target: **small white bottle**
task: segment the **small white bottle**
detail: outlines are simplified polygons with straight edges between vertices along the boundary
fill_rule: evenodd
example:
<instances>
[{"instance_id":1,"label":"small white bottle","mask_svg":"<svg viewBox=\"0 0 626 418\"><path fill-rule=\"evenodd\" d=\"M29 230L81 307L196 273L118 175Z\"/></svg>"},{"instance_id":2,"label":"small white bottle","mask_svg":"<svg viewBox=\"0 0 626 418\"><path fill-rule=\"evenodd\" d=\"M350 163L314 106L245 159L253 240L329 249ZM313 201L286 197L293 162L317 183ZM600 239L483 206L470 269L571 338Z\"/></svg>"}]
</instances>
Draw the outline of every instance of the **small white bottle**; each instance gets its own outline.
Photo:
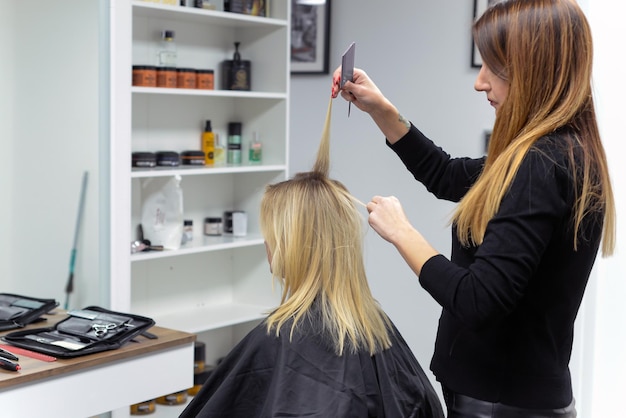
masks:
<instances>
[{"instance_id":1,"label":"small white bottle","mask_svg":"<svg viewBox=\"0 0 626 418\"><path fill-rule=\"evenodd\" d=\"M227 152L222 140L222 136L215 132L215 140L214 161L214 165L218 166L226 164L226 156Z\"/></svg>"},{"instance_id":2,"label":"small white bottle","mask_svg":"<svg viewBox=\"0 0 626 418\"><path fill-rule=\"evenodd\" d=\"M176 45L174 39L176 33L172 30L163 30L161 35L162 35L161 45L157 54L157 66L162 67L177 67L177 50Z\"/></svg>"}]
</instances>

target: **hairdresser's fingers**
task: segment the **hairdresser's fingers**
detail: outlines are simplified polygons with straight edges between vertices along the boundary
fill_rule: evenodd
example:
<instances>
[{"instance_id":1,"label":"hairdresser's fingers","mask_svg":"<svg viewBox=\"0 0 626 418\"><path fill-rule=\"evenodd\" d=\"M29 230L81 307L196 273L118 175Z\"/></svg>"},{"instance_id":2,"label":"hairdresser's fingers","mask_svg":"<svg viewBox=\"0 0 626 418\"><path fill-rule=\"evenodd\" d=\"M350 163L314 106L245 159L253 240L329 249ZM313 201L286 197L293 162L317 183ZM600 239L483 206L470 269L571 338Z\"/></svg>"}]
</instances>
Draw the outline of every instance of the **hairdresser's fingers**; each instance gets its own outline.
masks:
<instances>
[{"instance_id":1,"label":"hairdresser's fingers","mask_svg":"<svg viewBox=\"0 0 626 418\"><path fill-rule=\"evenodd\" d=\"M377 195L373 197L372 197L371 201L366 205L366 209L368 210L368 213L371 213L374 209L377 204L382 198L382 197Z\"/></svg>"},{"instance_id":2,"label":"hairdresser's fingers","mask_svg":"<svg viewBox=\"0 0 626 418\"><path fill-rule=\"evenodd\" d=\"M331 88L331 97L335 99L338 95L340 90L341 70L341 66L334 71L333 76Z\"/></svg>"},{"instance_id":3,"label":"hairdresser's fingers","mask_svg":"<svg viewBox=\"0 0 626 418\"><path fill-rule=\"evenodd\" d=\"M393 196L385 197L375 196L367 206L369 214L368 221L370 225L381 237L390 242L393 242L394 236L397 231L410 225L401 204L397 198Z\"/></svg>"}]
</instances>

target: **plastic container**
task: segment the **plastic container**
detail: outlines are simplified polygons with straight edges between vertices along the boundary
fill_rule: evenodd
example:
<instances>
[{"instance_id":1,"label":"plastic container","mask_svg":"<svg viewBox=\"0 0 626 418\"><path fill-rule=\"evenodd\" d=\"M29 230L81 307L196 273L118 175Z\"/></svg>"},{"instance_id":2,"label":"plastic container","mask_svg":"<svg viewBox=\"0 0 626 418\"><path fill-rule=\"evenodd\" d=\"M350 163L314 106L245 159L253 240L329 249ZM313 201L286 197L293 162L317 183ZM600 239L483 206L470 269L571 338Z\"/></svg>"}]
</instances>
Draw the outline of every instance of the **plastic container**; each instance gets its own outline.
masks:
<instances>
[{"instance_id":1,"label":"plastic container","mask_svg":"<svg viewBox=\"0 0 626 418\"><path fill-rule=\"evenodd\" d=\"M179 153L172 151L160 151L156 153L156 165L164 167L175 167L180 165L180 157Z\"/></svg>"},{"instance_id":2,"label":"plastic container","mask_svg":"<svg viewBox=\"0 0 626 418\"><path fill-rule=\"evenodd\" d=\"M183 391L177 392L156 398L156 403L163 405L181 405L187 402L187 391L185 390Z\"/></svg>"},{"instance_id":3,"label":"plastic container","mask_svg":"<svg viewBox=\"0 0 626 418\"><path fill-rule=\"evenodd\" d=\"M182 165L205 166L205 152L198 150L189 150L181 152L180 156Z\"/></svg>"},{"instance_id":4,"label":"plastic container","mask_svg":"<svg viewBox=\"0 0 626 418\"><path fill-rule=\"evenodd\" d=\"M206 217L204 223L204 234L208 236L217 236L222 235L222 217Z\"/></svg>"},{"instance_id":5,"label":"plastic container","mask_svg":"<svg viewBox=\"0 0 626 418\"><path fill-rule=\"evenodd\" d=\"M132 86L149 87L157 87L157 74L155 66L141 65L137 65L132 67Z\"/></svg>"},{"instance_id":6,"label":"plastic container","mask_svg":"<svg viewBox=\"0 0 626 418\"><path fill-rule=\"evenodd\" d=\"M200 390L204 384L208 379L213 371L213 366L208 366L205 370L201 372L194 375L194 386L186 391L189 396L195 396Z\"/></svg>"},{"instance_id":7,"label":"plastic container","mask_svg":"<svg viewBox=\"0 0 626 418\"><path fill-rule=\"evenodd\" d=\"M130 406L130 415L148 415L154 413L156 409L156 404L155 400L149 400L140 403L134 404Z\"/></svg>"},{"instance_id":8,"label":"plastic container","mask_svg":"<svg viewBox=\"0 0 626 418\"><path fill-rule=\"evenodd\" d=\"M197 69L196 72L196 88L201 89L214 90L214 70L210 69Z\"/></svg>"},{"instance_id":9,"label":"plastic container","mask_svg":"<svg viewBox=\"0 0 626 418\"><path fill-rule=\"evenodd\" d=\"M172 67L160 67L156 69L157 79L157 87L172 88L177 88L177 72L176 68Z\"/></svg>"},{"instance_id":10,"label":"plastic container","mask_svg":"<svg viewBox=\"0 0 626 418\"><path fill-rule=\"evenodd\" d=\"M191 68L178 68L177 71L177 88L181 88L194 89L196 88L196 82L197 78L196 74L196 70Z\"/></svg>"},{"instance_id":11,"label":"plastic container","mask_svg":"<svg viewBox=\"0 0 626 418\"><path fill-rule=\"evenodd\" d=\"M157 166L157 161L156 154L152 152L132 152L132 167L145 168L151 168Z\"/></svg>"}]
</instances>

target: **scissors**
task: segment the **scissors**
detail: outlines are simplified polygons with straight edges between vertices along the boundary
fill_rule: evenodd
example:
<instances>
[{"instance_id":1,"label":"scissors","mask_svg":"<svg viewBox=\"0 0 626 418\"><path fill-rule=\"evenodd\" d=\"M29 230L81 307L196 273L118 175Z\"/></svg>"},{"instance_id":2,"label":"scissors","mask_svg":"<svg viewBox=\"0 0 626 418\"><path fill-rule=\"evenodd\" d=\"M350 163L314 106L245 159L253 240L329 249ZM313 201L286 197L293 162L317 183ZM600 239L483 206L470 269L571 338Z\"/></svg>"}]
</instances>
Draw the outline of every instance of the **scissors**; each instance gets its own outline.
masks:
<instances>
[{"instance_id":1,"label":"scissors","mask_svg":"<svg viewBox=\"0 0 626 418\"><path fill-rule=\"evenodd\" d=\"M114 323L94 323L92 326L93 329L96 337L101 337L107 334L109 330L115 329L118 325Z\"/></svg>"}]
</instances>

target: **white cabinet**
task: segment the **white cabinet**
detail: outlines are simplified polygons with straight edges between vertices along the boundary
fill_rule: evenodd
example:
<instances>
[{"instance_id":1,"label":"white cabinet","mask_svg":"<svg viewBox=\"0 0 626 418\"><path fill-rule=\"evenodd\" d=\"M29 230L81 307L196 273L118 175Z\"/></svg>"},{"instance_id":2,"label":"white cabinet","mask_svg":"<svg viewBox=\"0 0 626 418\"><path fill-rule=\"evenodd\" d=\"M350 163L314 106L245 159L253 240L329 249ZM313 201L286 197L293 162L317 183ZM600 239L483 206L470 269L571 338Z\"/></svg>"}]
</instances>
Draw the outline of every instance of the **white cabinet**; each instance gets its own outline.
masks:
<instances>
[{"instance_id":1,"label":"white cabinet","mask_svg":"<svg viewBox=\"0 0 626 418\"><path fill-rule=\"evenodd\" d=\"M211 363L225 354L254 323L265 316L268 309L277 305L281 290L273 288L258 220L259 203L266 184L286 179L288 171L289 22L290 0L271 0L269 18L140 1L112 0L110 7L111 84L110 89L111 169L110 188L111 192L110 245L111 272L110 295L112 309L139 313L154 318L157 325L195 333L207 344L207 363ZM194 221L193 241L178 249L130 254L130 242L136 238L136 229L141 220L141 183L148 177L175 176L182 177L184 218ZM211 119L214 131L225 137L228 122L242 122L243 164L193 168L131 169L131 153L137 151L181 151L199 149L202 128L206 119ZM206 90L132 86L131 71L133 65L154 65L161 30L174 30L178 57L178 67L215 70L215 90ZM252 62L250 91L221 90L220 62L232 59L235 41L240 43L241 58ZM248 216L248 235L237 239L231 236L209 237L203 234L204 217L220 216L227 210L244 210ZM248 164L248 148L253 132L257 132L263 145L262 164Z\"/></svg>"}]
</instances>

